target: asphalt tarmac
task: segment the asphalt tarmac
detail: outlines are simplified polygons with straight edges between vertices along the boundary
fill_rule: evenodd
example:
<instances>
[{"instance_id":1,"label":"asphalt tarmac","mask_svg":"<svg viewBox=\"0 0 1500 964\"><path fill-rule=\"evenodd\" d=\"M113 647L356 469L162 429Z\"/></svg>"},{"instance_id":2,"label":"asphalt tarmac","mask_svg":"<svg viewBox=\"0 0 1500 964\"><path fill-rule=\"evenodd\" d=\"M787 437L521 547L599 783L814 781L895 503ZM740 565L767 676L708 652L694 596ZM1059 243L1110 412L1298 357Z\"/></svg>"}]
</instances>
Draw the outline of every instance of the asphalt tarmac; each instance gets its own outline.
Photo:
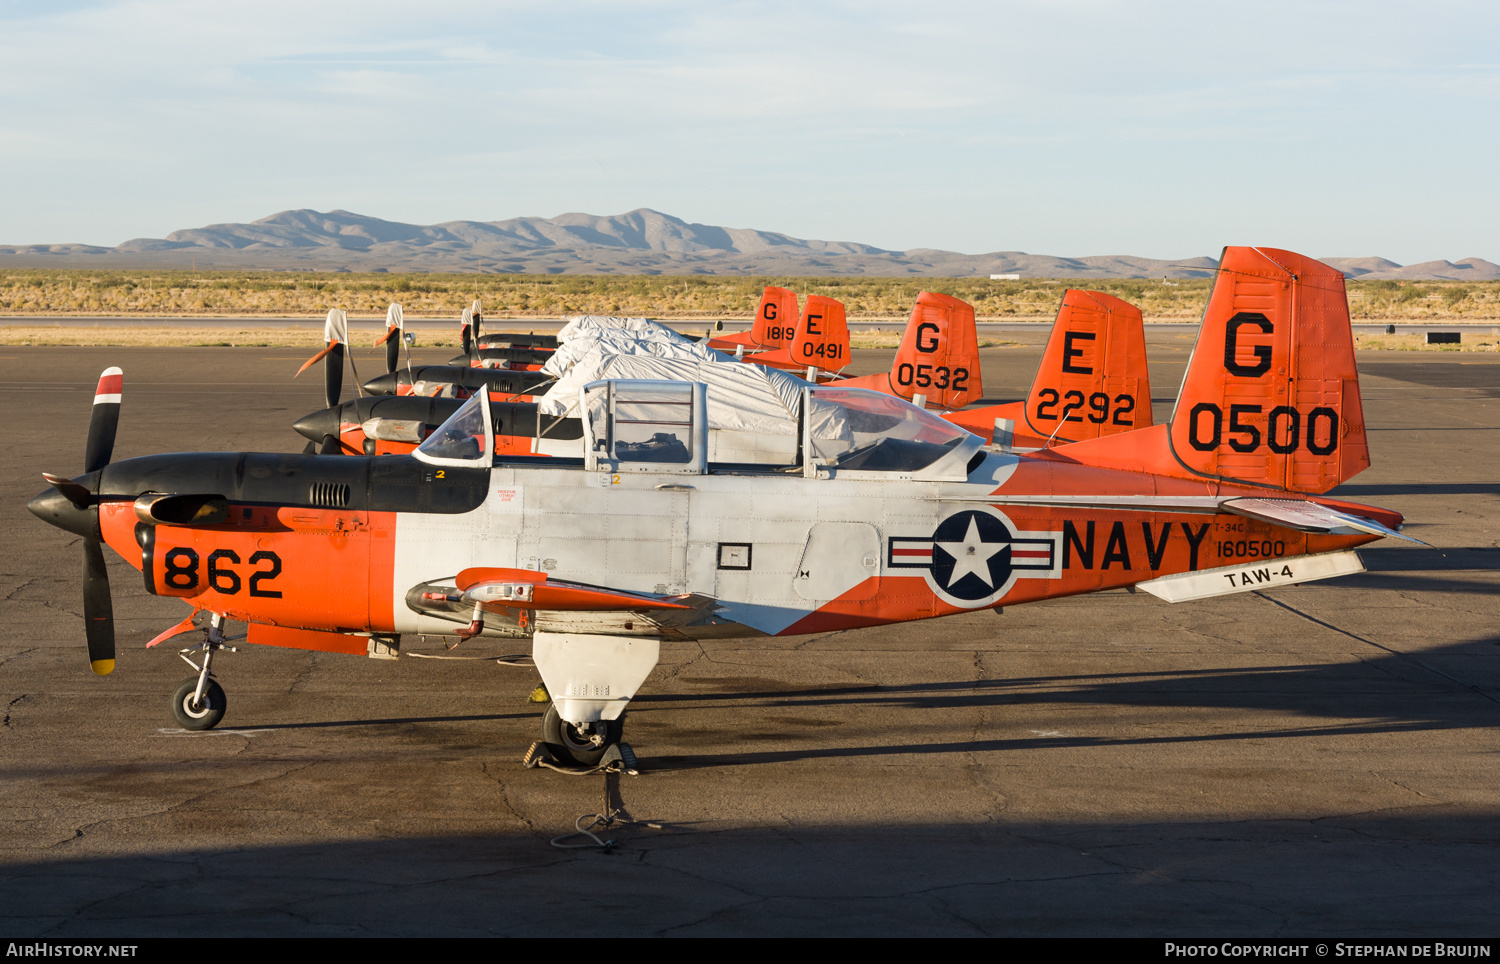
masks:
<instances>
[{"instance_id":1,"label":"asphalt tarmac","mask_svg":"<svg viewBox=\"0 0 1500 964\"><path fill-rule=\"evenodd\" d=\"M289 380L305 352L273 349L0 348L0 398L5 405L0 542L0 936L15 938L278 935L776 935L1495 936L1500 899L1500 356L1375 353L1360 356L1374 465L1339 494L1406 513L1410 532L1440 548L1375 543L1361 577L1174 606L1145 594L1107 593L907 625L806 637L671 644L630 712L625 735L643 762L640 776L574 777L519 766L538 725L534 670L485 661L379 660L263 648L225 655L216 664L229 707L218 731L177 730L166 698L189 672L170 645L144 651L143 642L186 613L182 602L146 595L137 573L109 554L119 641L119 668L107 679L89 674L82 641L79 539L32 519L23 503L43 488L40 472L79 472L94 381L106 365L123 366L126 390L115 458L172 450L300 450L289 423L322 405L320 379ZM1025 346L984 352L986 395L1019 398L1038 360L1041 332ZM1156 417L1166 418L1192 335L1165 330L1150 335ZM602 832L616 849L557 849L550 842L608 799L629 818ZM526 647L490 642L446 653L433 641L428 655L503 655ZM889 352L858 352L859 370L874 371Z\"/></svg>"}]
</instances>

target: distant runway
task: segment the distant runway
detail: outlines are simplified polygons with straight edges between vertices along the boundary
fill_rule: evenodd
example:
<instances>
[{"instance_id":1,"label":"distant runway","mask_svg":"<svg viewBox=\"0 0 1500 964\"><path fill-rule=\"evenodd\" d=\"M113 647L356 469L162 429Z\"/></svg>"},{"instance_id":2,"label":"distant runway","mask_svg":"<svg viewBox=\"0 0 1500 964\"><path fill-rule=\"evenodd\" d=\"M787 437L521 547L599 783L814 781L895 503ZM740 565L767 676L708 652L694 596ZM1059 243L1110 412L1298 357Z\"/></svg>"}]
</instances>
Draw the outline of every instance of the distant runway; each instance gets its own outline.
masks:
<instances>
[{"instance_id":1,"label":"distant runway","mask_svg":"<svg viewBox=\"0 0 1500 964\"><path fill-rule=\"evenodd\" d=\"M217 317L144 316L0 316L0 327L50 326L73 327L240 328L271 328L322 329L324 318L315 316ZM522 331L555 332L567 323L565 318L516 318L486 317L483 326L484 331ZM1476 321L1472 322L1414 323L1402 322L1394 324L1396 332L1402 334L1448 330L1471 331L1500 334L1500 321ZM1040 326L1050 326L1054 318L1048 316L1025 320L977 321L977 326L983 333L1034 331ZM415 318L408 315L404 320L406 328L417 331L457 330L458 318ZM661 322L691 335L696 335L713 326L718 319L663 318ZM906 325L906 319L852 320L848 324L855 329L903 330ZM383 318L350 318L350 330L377 334L385 328ZM1148 322L1148 329L1155 331L1197 331L1197 321ZM1385 332L1391 322L1354 323L1353 328L1364 335ZM751 319L723 319L724 331L746 330L751 326Z\"/></svg>"},{"instance_id":2,"label":"distant runway","mask_svg":"<svg viewBox=\"0 0 1500 964\"><path fill-rule=\"evenodd\" d=\"M146 594L138 573L109 554L120 668L103 680L89 674L83 649L78 538L34 520L24 508L46 472L78 472L97 372L121 365L126 386L115 458L180 450L301 450L289 423L321 406L321 379L290 380L302 349L0 347L0 396L7 403L6 457L0 469L0 588L6 618L0 628L0 861L6 934L54 941L158 935L960 935L1493 937L1500 872L1500 356L1362 352L1362 393L1375 465L1336 494L1406 513L1410 532L1440 548L1375 543L1359 577L1172 606L1144 593L1109 592L911 624L804 637L671 644L631 710L627 737L643 761L640 777L572 778L519 766L542 711L526 701L536 673L485 661L383 660L250 647L215 661L229 699L222 729L188 734L171 721L167 695L188 672L171 644L145 651L146 640L187 613L180 601ZM1019 398L1037 364L1045 329L1031 327L1021 346L983 352L986 395ZM1149 328L1156 417L1169 413L1196 326ZM625 809L614 855L550 846L608 804ZM526 641L465 644L454 652L409 636L406 648L435 656L525 653ZM856 352L856 371L879 371L890 350Z\"/></svg>"}]
</instances>

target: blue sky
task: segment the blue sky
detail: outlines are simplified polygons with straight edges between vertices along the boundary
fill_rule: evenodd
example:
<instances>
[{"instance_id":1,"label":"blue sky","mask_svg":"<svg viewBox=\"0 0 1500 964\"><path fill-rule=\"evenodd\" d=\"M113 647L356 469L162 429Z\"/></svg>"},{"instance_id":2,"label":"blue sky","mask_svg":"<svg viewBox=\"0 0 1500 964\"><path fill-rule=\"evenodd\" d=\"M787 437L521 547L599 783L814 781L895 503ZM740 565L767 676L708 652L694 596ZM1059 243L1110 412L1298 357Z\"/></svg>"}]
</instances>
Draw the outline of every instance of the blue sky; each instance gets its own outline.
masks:
<instances>
[{"instance_id":1,"label":"blue sky","mask_svg":"<svg viewBox=\"0 0 1500 964\"><path fill-rule=\"evenodd\" d=\"M1064 255L1131 254L1169 258L1215 253L1223 244L1270 244L1320 256L1382 255L1403 262L1477 256L1499 261L1500 5L1485 3L1177 3L1057 2L749 3L261 2L251 5L175 2L0 3L0 242L116 242L214 222L247 221L287 208L343 209L413 223L655 208L688 220L904 249L1015 250Z\"/></svg>"}]
</instances>

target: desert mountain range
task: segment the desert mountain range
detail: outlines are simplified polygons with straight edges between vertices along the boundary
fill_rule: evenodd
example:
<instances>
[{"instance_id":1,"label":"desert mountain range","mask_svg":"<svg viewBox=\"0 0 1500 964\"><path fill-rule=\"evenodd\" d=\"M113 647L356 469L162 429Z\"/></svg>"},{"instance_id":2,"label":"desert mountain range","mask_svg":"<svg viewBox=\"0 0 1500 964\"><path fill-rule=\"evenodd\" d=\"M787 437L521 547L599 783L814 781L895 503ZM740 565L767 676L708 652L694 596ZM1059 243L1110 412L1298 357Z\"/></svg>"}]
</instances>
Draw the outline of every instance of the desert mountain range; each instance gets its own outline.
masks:
<instances>
[{"instance_id":1,"label":"desert mountain range","mask_svg":"<svg viewBox=\"0 0 1500 964\"><path fill-rule=\"evenodd\" d=\"M615 217L570 213L553 218L530 217L488 222L460 220L425 226L393 222L340 210L324 213L306 209L286 211L246 224L219 224L173 232L164 239L137 238L112 247L77 244L0 244L0 268L187 268L271 270L613 274L832 275L959 277L1015 273L1023 277L1154 278L1208 277L1218 262L1207 256L1170 261L1131 256L1062 257L1011 251L969 254L934 249L888 250L861 243L798 239L775 232L691 223L644 207ZM1478 258L1403 266L1382 257L1320 259L1355 278L1416 280L1500 280L1500 265Z\"/></svg>"}]
</instances>

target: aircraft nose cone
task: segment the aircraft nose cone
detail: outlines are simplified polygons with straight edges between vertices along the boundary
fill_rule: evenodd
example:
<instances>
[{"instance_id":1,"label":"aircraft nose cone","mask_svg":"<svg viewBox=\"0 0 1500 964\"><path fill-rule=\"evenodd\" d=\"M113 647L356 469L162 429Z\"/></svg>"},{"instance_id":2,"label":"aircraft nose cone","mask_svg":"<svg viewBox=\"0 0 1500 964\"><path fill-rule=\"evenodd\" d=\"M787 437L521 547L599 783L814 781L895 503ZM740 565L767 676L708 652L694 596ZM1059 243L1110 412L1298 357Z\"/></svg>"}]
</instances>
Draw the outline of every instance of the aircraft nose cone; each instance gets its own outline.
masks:
<instances>
[{"instance_id":1,"label":"aircraft nose cone","mask_svg":"<svg viewBox=\"0 0 1500 964\"><path fill-rule=\"evenodd\" d=\"M97 510L93 508L78 508L56 489L49 487L28 502L27 507L36 517L49 524L81 536L98 536Z\"/></svg>"},{"instance_id":2,"label":"aircraft nose cone","mask_svg":"<svg viewBox=\"0 0 1500 964\"><path fill-rule=\"evenodd\" d=\"M371 395L392 395L397 394L400 372L389 372L371 379L363 384L362 388Z\"/></svg>"},{"instance_id":3,"label":"aircraft nose cone","mask_svg":"<svg viewBox=\"0 0 1500 964\"><path fill-rule=\"evenodd\" d=\"M339 408L335 407L321 410L307 415L297 421L293 425L294 430L304 437L315 442L320 442L328 435L336 436L340 434L341 421Z\"/></svg>"},{"instance_id":4,"label":"aircraft nose cone","mask_svg":"<svg viewBox=\"0 0 1500 964\"><path fill-rule=\"evenodd\" d=\"M453 357L446 363L450 366L465 367L470 367L471 363L471 359L469 355L465 354L461 354Z\"/></svg>"}]
</instances>

